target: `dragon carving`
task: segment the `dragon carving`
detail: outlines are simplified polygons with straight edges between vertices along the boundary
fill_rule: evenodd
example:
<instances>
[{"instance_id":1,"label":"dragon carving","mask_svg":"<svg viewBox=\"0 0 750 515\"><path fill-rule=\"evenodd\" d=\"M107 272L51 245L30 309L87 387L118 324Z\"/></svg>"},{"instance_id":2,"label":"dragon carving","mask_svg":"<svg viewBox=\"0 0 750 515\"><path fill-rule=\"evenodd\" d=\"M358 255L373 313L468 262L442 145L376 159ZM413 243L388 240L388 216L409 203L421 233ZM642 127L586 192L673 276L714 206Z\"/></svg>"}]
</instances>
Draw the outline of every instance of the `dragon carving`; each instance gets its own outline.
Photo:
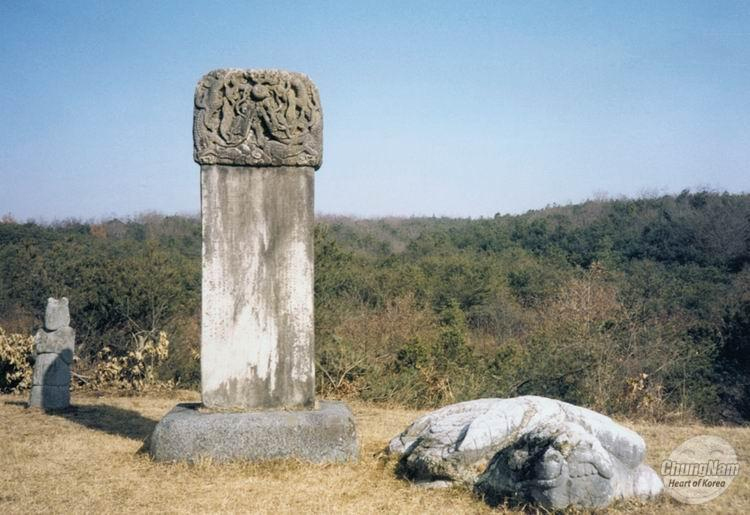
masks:
<instances>
[{"instance_id":1,"label":"dragon carving","mask_svg":"<svg viewBox=\"0 0 750 515\"><path fill-rule=\"evenodd\" d=\"M322 151L322 117L318 92L312 82L303 74L278 70L244 70L223 69L210 72L199 81L195 95L194 128L194 160L200 164L220 164L271 167L276 166L299 166L320 167Z\"/></svg>"}]
</instances>

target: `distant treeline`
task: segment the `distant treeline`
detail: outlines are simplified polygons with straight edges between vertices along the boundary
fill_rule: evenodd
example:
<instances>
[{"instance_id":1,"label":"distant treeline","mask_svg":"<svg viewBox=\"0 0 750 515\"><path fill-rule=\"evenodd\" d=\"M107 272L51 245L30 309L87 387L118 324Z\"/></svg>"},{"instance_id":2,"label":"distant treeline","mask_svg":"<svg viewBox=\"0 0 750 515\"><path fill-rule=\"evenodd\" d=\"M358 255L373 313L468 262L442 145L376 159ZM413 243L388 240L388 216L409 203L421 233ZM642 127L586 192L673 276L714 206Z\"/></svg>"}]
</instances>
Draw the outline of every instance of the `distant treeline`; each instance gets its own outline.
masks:
<instances>
[{"instance_id":1,"label":"distant treeline","mask_svg":"<svg viewBox=\"0 0 750 515\"><path fill-rule=\"evenodd\" d=\"M398 218L366 220L341 217L319 217L315 233L316 269L315 281L317 380L320 393L426 407L483 396L538 394L556 397L610 413L649 417L697 416L712 422L750 419L750 196L686 191L674 197L592 201L488 219ZM0 223L0 326L11 332L29 333L39 326L47 296L69 296L82 370L94 366L105 346L115 355L131 351L136 334L167 332L171 353L159 371L161 379L193 386L199 382L200 264L201 232L198 218L148 214L124 221L112 220L95 224L70 221L52 225Z\"/></svg>"}]
</instances>

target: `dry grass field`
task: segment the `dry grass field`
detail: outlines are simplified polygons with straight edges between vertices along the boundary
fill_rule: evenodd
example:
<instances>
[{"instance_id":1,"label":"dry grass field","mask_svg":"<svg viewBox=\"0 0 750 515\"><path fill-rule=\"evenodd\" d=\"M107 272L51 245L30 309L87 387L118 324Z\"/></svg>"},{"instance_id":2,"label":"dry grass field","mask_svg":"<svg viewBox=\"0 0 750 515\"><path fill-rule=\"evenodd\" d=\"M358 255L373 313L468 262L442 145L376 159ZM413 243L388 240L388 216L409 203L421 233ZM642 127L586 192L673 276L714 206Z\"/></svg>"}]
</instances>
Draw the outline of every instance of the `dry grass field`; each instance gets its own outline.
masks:
<instances>
[{"instance_id":1,"label":"dry grass field","mask_svg":"<svg viewBox=\"0 0 750 515\"><path fill-rule=\"evenodd\" d=\"M192 466L156 464L138 449L157 421L179 401L198 399L195 393L183 392L166 397L129 397L73 395L74 408L62 414L46 414L25 408L25 397L0 395L0 513L225 512L283 513L510 513L501 509L490 509L465 489L429 490L418 488L394 477L394 463L380 453L388 441L421 412L396 408L392 409L351 402L358 424L362 459L356 464L322 466L296 462L219 465L204 463ZM641 433L649 445L648 462L656 466L672 449L691 436L707 434L722 436L734 446L741 460L741 473L724 494L708 505L684 506L666 497L648 505L636 502L619 503L606 511L612 513L746 513L750 508L750 481L747 474L750 449L750 428L719 428L700 426L668 426L637 423L628 425Z\"/></svg>"}]
</instances>

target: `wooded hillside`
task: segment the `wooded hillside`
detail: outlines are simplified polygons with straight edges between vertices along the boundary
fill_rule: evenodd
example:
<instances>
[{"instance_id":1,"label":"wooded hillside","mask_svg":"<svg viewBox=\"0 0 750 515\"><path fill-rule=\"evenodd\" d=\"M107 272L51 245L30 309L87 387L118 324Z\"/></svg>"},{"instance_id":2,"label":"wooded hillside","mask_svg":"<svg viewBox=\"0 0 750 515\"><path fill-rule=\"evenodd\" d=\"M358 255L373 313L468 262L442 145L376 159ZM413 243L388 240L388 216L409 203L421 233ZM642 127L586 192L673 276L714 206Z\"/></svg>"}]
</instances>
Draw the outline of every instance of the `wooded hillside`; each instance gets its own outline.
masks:
<instances>
[{"instance_id":1,"label":"wooded hillside","mask_svg":"<svg viewBox=\"0 0 750 515\"><path fill-rule=\"evenodd\" d=\"M610 413L659 418L694 414L710 422L750 419L750 196L686 191L677 196L589 202L488 219L398 218L368 220L322 216L315 229L317 386L322 393L426 407L482 396L548 395ZM0 326L8 332L30 334L39 326L47 296L69 296L82 374L107 356L125 356L140 336L167 333L170 344L169 358L158 366L158 378L195 386L199 380L200 221L196 218L150 214L123 221L111 220L96 224L70 221L47 225L16 223L8 216L0 224Z\"/></svg>"}]
</instances>

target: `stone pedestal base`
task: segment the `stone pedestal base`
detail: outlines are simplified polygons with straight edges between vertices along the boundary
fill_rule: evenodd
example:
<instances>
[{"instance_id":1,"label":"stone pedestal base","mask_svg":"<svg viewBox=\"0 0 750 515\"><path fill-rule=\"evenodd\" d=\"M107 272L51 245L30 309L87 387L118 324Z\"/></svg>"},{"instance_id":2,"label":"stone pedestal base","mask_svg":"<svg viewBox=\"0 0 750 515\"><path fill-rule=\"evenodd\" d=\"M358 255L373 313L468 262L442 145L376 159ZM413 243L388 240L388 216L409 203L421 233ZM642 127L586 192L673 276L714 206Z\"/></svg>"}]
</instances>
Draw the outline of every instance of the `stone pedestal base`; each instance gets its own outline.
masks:
<instances>
[{"instance_id":1,"label":"stone pedestal base","mask_svg":"<svg viewBox=\"0 0 750 515\"><path fill-rule=\"evenodd\" d=\"M218 462L243 460L256 461L290 458L319 463L355 460L359 456L354 418L348 407L342 402L322 401L317 409L293 411L261 411L229 413L203 411L200 404L179 404L157 424L147 444L149 453L156 461L165 462L187 461L194 462L206 457Z\"/></svg>"}]
</instances>

